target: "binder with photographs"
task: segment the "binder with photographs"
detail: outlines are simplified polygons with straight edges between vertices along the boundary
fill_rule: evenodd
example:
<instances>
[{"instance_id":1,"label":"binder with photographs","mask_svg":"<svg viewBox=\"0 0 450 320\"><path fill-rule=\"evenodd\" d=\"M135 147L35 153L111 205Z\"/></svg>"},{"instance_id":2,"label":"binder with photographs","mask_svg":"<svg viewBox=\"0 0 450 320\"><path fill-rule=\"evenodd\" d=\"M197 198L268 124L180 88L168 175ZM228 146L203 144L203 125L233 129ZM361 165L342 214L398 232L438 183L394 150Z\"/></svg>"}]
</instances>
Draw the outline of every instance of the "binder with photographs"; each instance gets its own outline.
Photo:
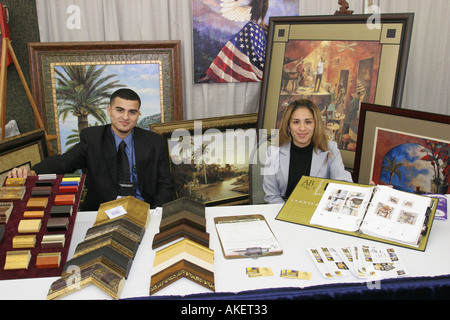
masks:
<instances>
[{"instance_id":1,"label":"binder with photographs","mask_svg":"<svg viewBox=\"0 0 450 320\"><path fill-rule=\"evenodd\" d=\"M275 219L319 228L378 241L402 246L418 250L424 251L426 247L438 201L434 198L402 191L394 189L388 186L380 186L364 185L327 179L311 177L302 177L298 184Z\"/></svg>"}]
</instances>

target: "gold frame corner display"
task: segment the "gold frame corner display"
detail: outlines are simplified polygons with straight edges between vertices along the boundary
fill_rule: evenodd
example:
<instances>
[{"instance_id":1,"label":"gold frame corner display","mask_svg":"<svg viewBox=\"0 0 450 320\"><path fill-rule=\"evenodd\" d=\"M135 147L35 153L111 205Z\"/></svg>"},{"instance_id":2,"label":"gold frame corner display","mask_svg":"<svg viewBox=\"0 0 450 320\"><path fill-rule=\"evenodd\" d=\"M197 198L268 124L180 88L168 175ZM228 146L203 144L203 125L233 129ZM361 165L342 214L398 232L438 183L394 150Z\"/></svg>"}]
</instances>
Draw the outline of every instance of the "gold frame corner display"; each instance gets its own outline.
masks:
<instances>
[{"instance_id":1,"label":"gold frame corner display","mask_svg":"<svg viewBox=\"0 0 450 320\"><path fill-rule=\"evenodd\" d=\"M249 198L249 161L248 157L256 144L256 132L257 114L248 114L190 120L186 120L167 123L154 124L150 126L150 130L163 135L168 141L172 173L175 183L176 198L187 197L209 206L248 204ZM234 186L229 186L231 177L236 180ZM240 181L237 173L242 173ZM208 174L200 175L201 171ZM224 187L225 183L227 187L225 191Z\"/></svg>"},{"instance_id":2,"label":"gold frame corner display","mask_svg":"<svg viewBox=\"0 0 450 320\"><path fill-rule=\"evenodd\" d=\"M9 171L15 167L26 165L33 166L49 156L49 152L47 147L47 143L44 129L37 129L32 131L5 139L0 142L0 181L3 181Z\"/></svg>"},{"instance_id":3,"label":"gold frame corner display","mask_svg":"<svg viewBox=\"0 0 450 320\"><path fill-rule=\"evenodd\" d=\"M409 12L399 14L380 14L379 24L375 26L369 23L370 15L276 17L270 17L266 61L259 108L258 129L265 129L266 135L273 135L272 130L277 129L282 116L287 105L294 100L303 99L312 100L320 109L328 132L329 138L337 142L347 168L353 168L357 135L358 118L357 111L361 102L373 103L393 107L401 107L414 14Z\"/></svg>"},{"instance_id":4,"label":"gold frame corner display","mask_svg":"<svg viewBox=\"0 0 450 320\"><path fill-rule=\"evenodd\" d=\"M51 142L56 154L63 152L76 142L78 132L88 125L106 124L108 121L105 108L109 103L109 97L112 92L120 88L127 87L136 91L142 100L141 113L138 126L148 128L149 123L183 120L182 78L181 73L181 41L175 41L83 42L28 43L28 49L30 62L31 86L33 96L48 134L52 137L57 136ZM90 97L89 103L79 103L76 97L84 95Z\"/></svg>"}]
</instances>

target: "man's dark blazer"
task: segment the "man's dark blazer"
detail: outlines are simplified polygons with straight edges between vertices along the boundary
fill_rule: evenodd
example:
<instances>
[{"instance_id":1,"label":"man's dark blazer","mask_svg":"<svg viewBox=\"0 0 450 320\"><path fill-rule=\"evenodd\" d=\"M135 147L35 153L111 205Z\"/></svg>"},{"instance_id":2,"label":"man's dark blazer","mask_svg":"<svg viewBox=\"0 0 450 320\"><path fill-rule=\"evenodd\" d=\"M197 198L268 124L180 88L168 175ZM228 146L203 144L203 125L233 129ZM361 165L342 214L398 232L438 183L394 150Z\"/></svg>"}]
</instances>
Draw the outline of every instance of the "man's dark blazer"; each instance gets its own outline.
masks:
<instances>
[{"instance_id":1,"label":"man's dark blazer","mask_svg":"<svg viewBox=\"0 0 450 320\"><path fill-rule=\"evenodd\" d=\"M96 211L101 203L116 199L118 193L117 168L117 153L111 125L88 127L80 132L80 142L63 154L47 158L32 168L37 174L50 173L62 174L74 172L79 169L87 169L87 174L86 182L87 194L80 209L86 211ZM167 142L165 138L153 132L136 127L134 127L134 138L137 176L141 193L145 201L153 208L158 207L167 202L173 200L174 193L173 180L171 175Z\"/></svg>"}]
</instances>

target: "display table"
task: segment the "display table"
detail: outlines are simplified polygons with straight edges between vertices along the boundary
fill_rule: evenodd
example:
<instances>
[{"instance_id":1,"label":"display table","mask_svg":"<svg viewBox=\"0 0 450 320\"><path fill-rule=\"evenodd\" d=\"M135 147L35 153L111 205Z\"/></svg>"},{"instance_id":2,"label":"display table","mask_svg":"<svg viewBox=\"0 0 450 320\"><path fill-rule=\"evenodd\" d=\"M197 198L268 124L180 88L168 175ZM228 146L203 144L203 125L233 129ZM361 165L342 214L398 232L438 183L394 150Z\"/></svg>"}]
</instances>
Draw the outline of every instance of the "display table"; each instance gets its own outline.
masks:
<instances>
[{"instance_id":1,"label":"display table","mask_svg":"<svg viewBox=\"0 0 450 320\"><path fill-rule=\"evenodd\" d=\"M409 291L408 286L418 286L425 288L435 286L441 295L450 292L450 229L448 221L435 220L425 252L399 247L395 247L409 272L408 278L401 280L386 280L379 283L367 283L363 280L351 277L340 280L328 280L323 278L305 249L316 246L324 246L333 247L363 244L378 246L387 246L383 243L370 241L323 230L275 220L282 205L252 205L254 206L206 207L207 231L210 235L210 248L215 251L215 293L185 278L179 280L149 297L150 278L155 252L152 248L153 237L158 231L161 215L160 211L152 211L151 218L144 237L136 255L129 275L120 298L162 299L187 298L199 299L232 298L252 299L256 298L267 299L279 297L298 297L308 292L312 294L325 293L338 289L359 291L369 289L376 290L385 289L393 284L397 285L403 281L404 288ZM249 214L263 214L283 249L283 255L262 257L257 259L225 259L215 230L213 217ZM46 299L49 287L58 277L18 280L6 280L0 282L0 299ZM77 244L83 241L86 232L94 223L96 212L78 212L74 232L68 257L71 258ZM67 296L65 299L112 299L96 286L91 285ZM288 279L279 277L281 269L289 269L312 272L311 280ZM249 278L246 274L246 267L271 267L275 275L268 277Z\"/></svg>"}]
</instances>

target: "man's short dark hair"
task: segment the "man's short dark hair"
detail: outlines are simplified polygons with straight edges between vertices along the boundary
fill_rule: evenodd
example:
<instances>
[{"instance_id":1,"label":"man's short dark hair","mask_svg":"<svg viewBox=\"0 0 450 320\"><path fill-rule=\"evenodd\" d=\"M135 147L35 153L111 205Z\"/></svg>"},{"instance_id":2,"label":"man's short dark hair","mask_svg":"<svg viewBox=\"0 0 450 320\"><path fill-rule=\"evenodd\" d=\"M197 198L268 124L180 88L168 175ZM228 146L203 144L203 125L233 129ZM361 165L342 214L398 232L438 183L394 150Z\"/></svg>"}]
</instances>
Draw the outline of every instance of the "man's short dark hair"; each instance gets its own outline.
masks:
<instances>
[{"instance_id":1,"label":"man's short dark hair","mask_svg":"<svg viewBox=\"0 0 450 320\"><path fill-rule=\"evenodd\" d=\"M130 89L126 88L116 90L111 96L110 99L110 105L112 105L113 100L117 97L121 98L122 99L134 101L138 101L139 103L139 108L141 105L141 100L138 94L134 91Z\"/></svg>"}]
</instances>

